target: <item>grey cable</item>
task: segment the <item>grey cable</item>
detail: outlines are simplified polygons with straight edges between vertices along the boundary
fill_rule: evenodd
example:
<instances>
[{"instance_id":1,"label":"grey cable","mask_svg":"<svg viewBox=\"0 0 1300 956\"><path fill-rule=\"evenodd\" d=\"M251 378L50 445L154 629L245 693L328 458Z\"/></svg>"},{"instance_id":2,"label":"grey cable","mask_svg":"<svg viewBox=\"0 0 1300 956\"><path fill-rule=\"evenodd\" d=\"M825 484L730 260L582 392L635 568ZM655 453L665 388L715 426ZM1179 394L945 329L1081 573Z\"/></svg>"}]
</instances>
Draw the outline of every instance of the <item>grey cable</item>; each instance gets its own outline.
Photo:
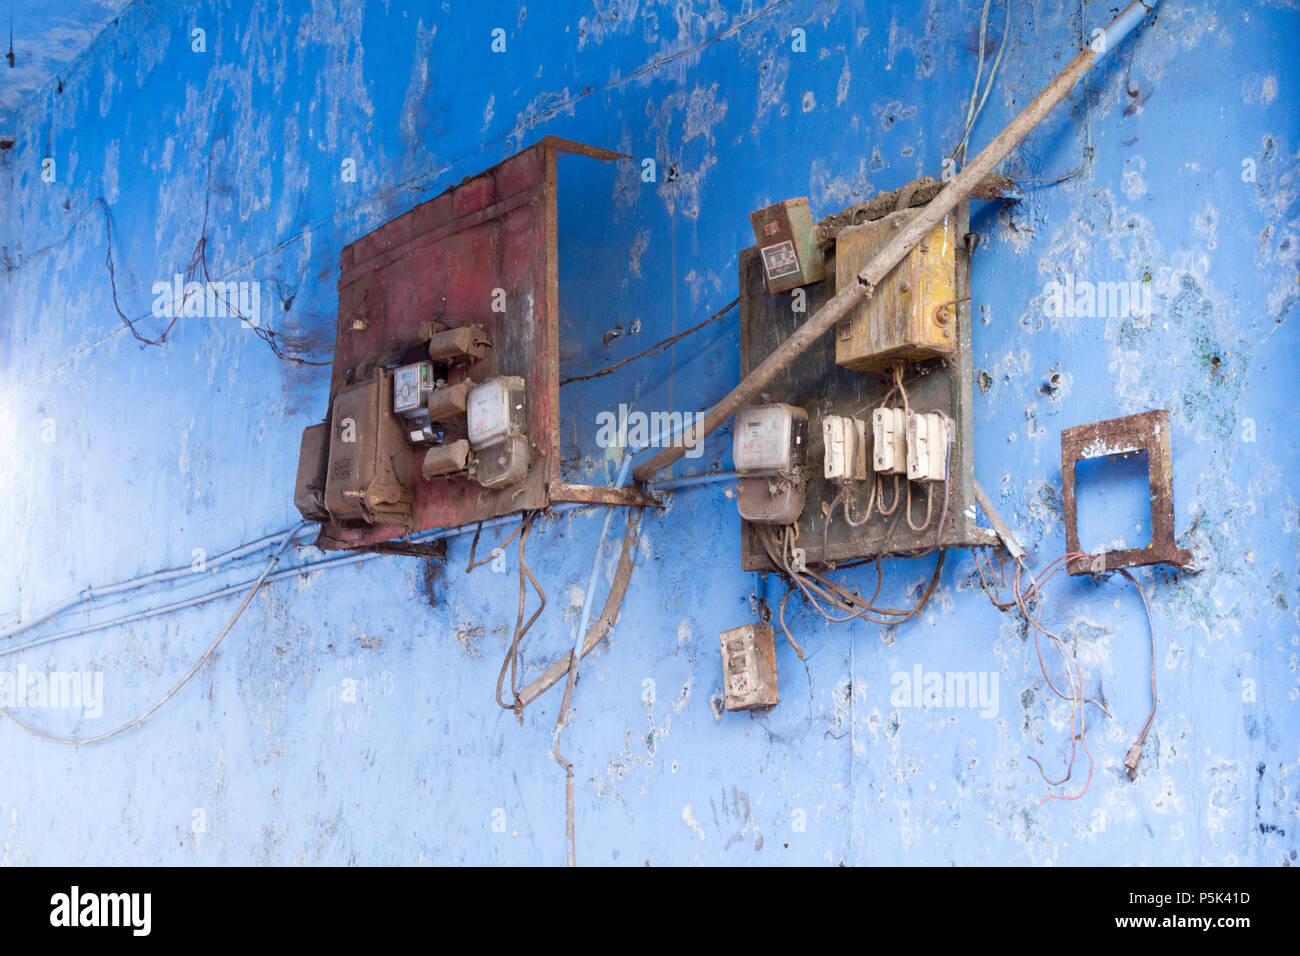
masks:
<instances>
[{"instance_id":1,"label":"grey cable","mask_svg":"<svg viewBox=\"0 0 1300 956\"><path fill-rule=\"evenodd\" d=\"M202 655L186 672L177 683L150 707L131 720L105 733L83 738L65 737L49 734L22 721L6 708L0 708L1 712L20 728L46 741L68 745L85 745L105 741L141 724L163 706L186 685L203 664L209 660L262 586L266 578L298 531L307 524L304 520L286 534L264 569L233 615Z\"/></svg>"}]
</instances>

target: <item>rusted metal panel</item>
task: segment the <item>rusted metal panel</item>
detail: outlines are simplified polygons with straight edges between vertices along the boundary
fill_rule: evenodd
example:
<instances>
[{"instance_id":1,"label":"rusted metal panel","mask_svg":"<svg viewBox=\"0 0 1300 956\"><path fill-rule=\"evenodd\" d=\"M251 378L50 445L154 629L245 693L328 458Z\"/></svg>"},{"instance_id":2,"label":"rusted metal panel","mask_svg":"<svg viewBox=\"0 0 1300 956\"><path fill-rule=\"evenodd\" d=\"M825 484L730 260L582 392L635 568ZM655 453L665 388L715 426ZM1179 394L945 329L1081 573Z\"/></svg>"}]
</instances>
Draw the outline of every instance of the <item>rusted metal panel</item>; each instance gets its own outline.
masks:
<instances>
[{"instance_id":1,"label":"rusted metal panel","mask_svg":"<svg viewBox=\"0 0 1300 956\"><path fill-rule=\"evenodd\" d=\"M1078 553L1080 549L1077 515L1076 466L1080 460L1146 452L1149 470L1152 541L1145 547L1119 550L1072 558L1067 562L1070 575L1101 573L1118 568L1157 564L1188 565L1192 554L1176 545L1172 487L1172 462L1168 411L1161 409L1064 429L1061 435L1061 460L1066 546L1069 553Z\"/></svg>"},{"instance_id":2,"label":"rusted metal panel","mask_svg":"<svg viewBox=\"0 0 1300 956\"><path fill-rule=\"evenodd\" d=\"M408 541L400 539L378 542L374 544L358 546L352 550L376 553L419 557L439 559L445 562L447 546L446 540L422 541Z\"/></svg>"},{"instance_id":3,"label":"rusted metal panel","mask_svg":"<svg viewBox=\"0 0 1300 956\"><path fill-rule=\"evenodd\" d=\"M663 504L660 499L638 487L620 487L577 485L562 483L556 483L550 487L550 498L553 503L568 502L584 504L626 506L634 507L649 506L659 507Z\"/></svg>"},{"instance_id":4,"label":"rusted metal panel","mask_svg":"<svg viewBox=\"0 0 1300 956\"><path fill-rule=\"evenodd\" d=\"M414 481L410 528L391 522L360 528L324 523L319 544L325 548L354 548L426 529L458 526L506 514L547 506L549 488L560 483L556 162L560 153L575 153L602 160L613 160L621 154L549 136L533 146L415 208L344 248L340 260L338 330L331 378L331 397L381 366L422 360L421 347L432 322L448 330L448 341L475 325L484 329L492 347L473 347L464 361L451 367L447 383L482 382L497 376L520 376L528 382L529 467L523 479L508 488L489 490L464 475L423 477L421 466L428 448L412 445L402 449ZM444 423L447 443L466 437L463 419Z\"/></svg>"}]
</instances>

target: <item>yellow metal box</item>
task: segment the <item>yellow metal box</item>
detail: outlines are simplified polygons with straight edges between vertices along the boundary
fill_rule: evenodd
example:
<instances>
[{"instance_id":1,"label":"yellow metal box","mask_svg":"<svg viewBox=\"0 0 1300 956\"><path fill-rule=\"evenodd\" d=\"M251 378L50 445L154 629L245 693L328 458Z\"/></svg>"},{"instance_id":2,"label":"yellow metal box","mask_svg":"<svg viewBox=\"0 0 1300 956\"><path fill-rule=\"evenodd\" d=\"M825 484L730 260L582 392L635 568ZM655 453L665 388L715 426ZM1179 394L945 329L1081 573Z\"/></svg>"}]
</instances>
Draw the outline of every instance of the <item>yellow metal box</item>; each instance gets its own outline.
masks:
<instances>
[{"instance_id":1,"label":"yellow metal box","mask_svg":"<svg viewBox=\"0 0 1300 956\"><path fill-rule=\"evenodd\" d=\"M885 278L870 297L851 310L839 324L836 334L835 360L838 365L857 370L878 371L897 362L912 362L956 352L956 301L956 212L949 213ZM906 209L865 224L844 229L837 235L835 261L837 290L856 280L856 275L917 212Z\"/></svg>"}]
</instances>

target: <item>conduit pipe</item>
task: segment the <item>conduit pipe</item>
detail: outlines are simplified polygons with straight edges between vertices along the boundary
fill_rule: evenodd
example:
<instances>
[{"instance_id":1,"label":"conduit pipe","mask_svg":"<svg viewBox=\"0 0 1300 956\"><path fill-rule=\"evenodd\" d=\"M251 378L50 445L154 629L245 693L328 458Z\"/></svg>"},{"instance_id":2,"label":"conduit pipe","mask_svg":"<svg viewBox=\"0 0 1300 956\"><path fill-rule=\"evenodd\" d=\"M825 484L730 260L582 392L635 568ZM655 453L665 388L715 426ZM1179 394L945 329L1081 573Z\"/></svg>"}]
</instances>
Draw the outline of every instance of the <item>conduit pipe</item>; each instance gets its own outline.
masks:
<instances>
[{"instance_id":1,"label":"conduit pipe","mask_svg":"<svg viewBox=\"0 0 1300 956\"><path fill-rule=\"evenodd\" d=\"M875 255L857 275L857 281L845 286L705 414L696 441L715 431L770 384L774 378L863 299L870 297L878 285L918 243L1002 161L1055 106L1059 104L1089 69L1121 42L1155 6L1156 0L1150 3L1134 0L1122 12L1062 69L1055 78L976 156ZM636 479L644 483L682 457L686 448L670 446L663 449L633 471Z\"/></svg>"}]
</instances>

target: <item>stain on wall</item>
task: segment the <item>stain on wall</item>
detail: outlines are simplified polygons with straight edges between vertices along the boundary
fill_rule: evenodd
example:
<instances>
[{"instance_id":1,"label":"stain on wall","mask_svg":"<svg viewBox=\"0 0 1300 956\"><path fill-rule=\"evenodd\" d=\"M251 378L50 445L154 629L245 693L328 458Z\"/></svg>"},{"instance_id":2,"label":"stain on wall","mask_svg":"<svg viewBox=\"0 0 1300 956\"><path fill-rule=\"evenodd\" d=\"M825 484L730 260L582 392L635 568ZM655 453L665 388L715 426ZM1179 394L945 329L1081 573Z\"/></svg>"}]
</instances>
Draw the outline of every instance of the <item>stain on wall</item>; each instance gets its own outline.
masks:
<instances>
[{"instance_id":1,"label":"stain on wall","mask_svg":"<svg viewBox=\"0 0 1300 956\"><path fill-rule=\"evenodd\" d=\"M679 490L644 521L633 582L609 643L585 661L564 748L575 764L578 861L609 864L1292 863L1297 850L1300 647L1295 369L1300 143L1296 5L1165 0L1156 18L1100 65L1001 167L1022 186L1019 204L973 206L976 474L1041 567L1063 550L1058 433L1063 427L1162 406L1172 413L1176 526L1199 571L1142 571L1154 612L1160 708L1135 782L1122 761L1150 706L1146 615L1124 581L1053 580L1046 618L1074 647L1088 692L1104 695L1112 717L1088 713L1095 773L1080 801L1040 800L1082 786L1048 787L1029 757L1057 776L1069 758L1071 711L1046 686L1026 627L985 600L969 554L952 554L934 599L918 620L890 630L858 622L832 626L792 599L787 616L808 657L777 647L782 703L765 716L723 712L717 637L782 590L738 570L739 520L724 483ZM327 372L282 360L238 318L181 317L158 346L136 340L160 336L154 288L201 261L214 279L260 283L262 327L300 359L327 360L335 323L338 252L348 242L548 133L628 152L616 167L565 158L560 181L562 374L587 374L699 322L735 296L737 251L752 242L747 213L778 199L807 195L818 217L924 174L936 175L963 131L979 54L981 3L673 0L519 5L137 0L54 80L11 105L15 146L0 153L0 528L0 627L26 619L85 587L197 561L290 524L299 432L325 412ZM456 538L440 570L416 558L383 557L278 580L260 593L210 663L150 721L105 745L61 748L0 722L10 772L0 778L0 861L7 863L557 863L564 858L564 777L549 755L555 691L517 719L491 696L517 607L517 554L464 575L469 539ZM219 631L239 599L231 597L0 657L0 670L103 671L103 713L27 708L22 717L55 734L90 735L129 719L179 678ZM618 457L596 445L596 415L613 408L696 411L720 397L738 376L735 313L660 354L563 390L563 442L570 479L610 482ZM1112 13L1106 5L1030 2L990 13L984 75L1000 47L1003 59L971 139L980 148ZM525 646L526 680L572 645L601 516L574 511L537 524L528 557L551 601ZM218 565L188 584L96 601L6 645L255 578L261 558ZM1138 283L1150 310L1051 310L1052 282ZM981 706L941 706L902 689L930 673L979 675ZM884 594L914 601L933 566L923 559L888 566ZM724 430L674 475L729 468L730 434ZM873 587L867 567L839 575L851 586ZM618 549L607 547L598 586L609 584ZM290 564L321 557L295 546Z\"/></svg>"}]
</instances>

